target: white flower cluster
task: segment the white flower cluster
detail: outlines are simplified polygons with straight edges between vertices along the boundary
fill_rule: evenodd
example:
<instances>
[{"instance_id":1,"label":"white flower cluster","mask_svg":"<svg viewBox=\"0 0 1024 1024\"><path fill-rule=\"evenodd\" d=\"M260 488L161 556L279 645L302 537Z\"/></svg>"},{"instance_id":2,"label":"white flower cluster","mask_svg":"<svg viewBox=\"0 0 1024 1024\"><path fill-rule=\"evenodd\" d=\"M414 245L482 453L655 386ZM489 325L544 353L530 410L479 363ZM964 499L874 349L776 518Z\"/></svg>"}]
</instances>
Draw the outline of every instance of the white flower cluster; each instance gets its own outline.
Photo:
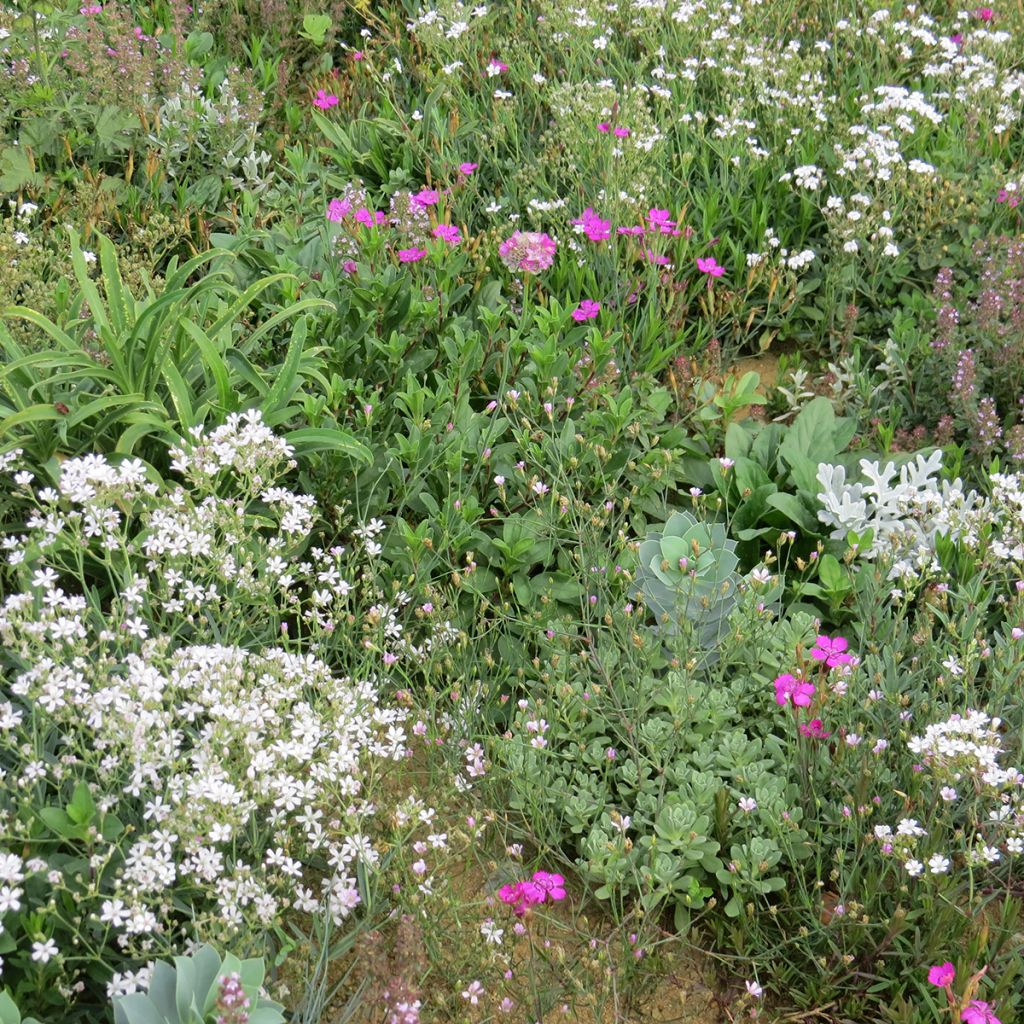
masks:
<instances>
[{"instance_id":1,"label":"white flower cluster","mask_svg":"<svg viewBox=\"0 0 1024 1024\"><path fill-rule=\"evenodd\" d=\"M958 814L955 835L951 837L964 861L973 866L996 865L1007 855L1014 857L1024 852L1024 774L1018 768L1003 768L998 762L1003 753L1001 721L981 711L969 709L965 714L953 714L947 720L929 725L924 733L908 740L908 749L922 760L917 770L928 773L941 787L939 795L943 804L953 804L962 800L960 793L986 798L996 805L980 818L966 810ZM876 825L874 834L882 853L897 857L910 877L947 874L956 855L953 851L935 851L929 856L920 849L930 833L914 819L904 818L894 831L889 825ZM967 815L967 825L962 820L963 814Z\"/></svg>"},{"instance_id":2,"label":"white flower cluster","mask_svg":"<svg viewBox=\"0 0 1024 1024\"><path fill-rule=\"evenodd\" d=\"M303 553L313 523L314 501L279 485L292 462L290 448L253 412L209 432L198 427L173 453L188 487L153 483L143 463L92 456L65 461L57 487L31 491L32 475L17 471L18 452L0 456L0 465L38 504L26 534L4 540L9 562L22 574L23 590L0 601L0 642L16 667L0 708L0 837L18 855L18 885L0 883L0 930L16 931L6 912L44 910L57 891L76 912L82 935L98 921L112 932L106 963L118 967L110 989L123 994L146 982L143 961L183 947L194 936L229 938L234 949L256 941L284 912L327 913L340 924L361 901L357 872L372 872L379 859L375 841L388 829L398 792L381 801L367 785L383 776L380 764L408 757L404 711L380 699L376 671L404 658L417 665L460 635L429 602L414 609L415 636L401 612L412 603L409 593L383 587L379 519L354 530L353 554L340 546ZM45 859L54 837L39 839L40 807L62 808L83 784L93 805L90 872L69 873ZM338 677L323 658L346 650L360 677ZM41 942L25 947L41 963L64 953ZM109 585L107 595L82 573L83 558ZM483 767L481 757L467 753L468 771ZM0 870L15 855L0 850ZM79 961L67 961L67 986Z\"/></svg>"},{"instance_id":3,"label":"white flower cluster","mask_svg":"<svg viewBox=\"0 0 1024 1024\"><path fill-rule=\"evenodd\" d=\"M909 750L920 757L932 773L944 781L959 783L968 780L996 790L1024 784L1024 776L1017 768L1007 769L999 767L998 760L1002 753L1002 742L1000 732L1001 721L981 711L968 710L966 715L955 714L945 721L929 725L923 735L912 737L908 742Z\"/></svg>"}]
</instances>

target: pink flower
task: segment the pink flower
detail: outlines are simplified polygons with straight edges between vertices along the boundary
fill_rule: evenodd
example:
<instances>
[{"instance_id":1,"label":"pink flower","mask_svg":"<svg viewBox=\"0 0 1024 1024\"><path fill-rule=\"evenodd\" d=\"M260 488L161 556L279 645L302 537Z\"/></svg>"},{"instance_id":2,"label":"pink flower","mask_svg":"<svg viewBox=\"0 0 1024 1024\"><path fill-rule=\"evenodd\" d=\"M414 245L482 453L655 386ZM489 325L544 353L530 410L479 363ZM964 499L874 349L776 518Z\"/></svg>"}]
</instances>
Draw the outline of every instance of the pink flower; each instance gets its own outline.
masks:
<instances>
[{"instance_id":1,"label":"pink flower","mask_svg":"<svg viewBox=\"0 0 1024 1024\"><path fill-rule=\"evenodd\" d=\"M532 882L543 890L547 898L554 902L562 901L566 896L564 876L557 874L549 873L542 871L536 871L532 877Z\"/></svg>"},{"instance_id":2,"label":"pink flower","mask_svg":"<svg viewBox=\"0 0 1024 1024\"><path fill-rule=\"evenodd\" d=\"M599 302L592 300L583 300L571 314L574 320L581 323L596 318L600 312L601 306Z\"/></svg>"},{"instance_id":3,"label":"pink flower","mask_svg":"<svg viewBox=\"0 0 1024 1024\"><path fill-rule=\"evenodd\" d=\"M479 980L473 980L461 994L463 998L469 1001L473 1006L477 1005L479 1000L485 993L484 987Z\"/></svg>"},{"instance_id":4,"label":"pink flower","mask_svg":"<svg viewBox=\"0 0 1024 1024\"><path fill-rule=\"evenodd\" d=\"M610 132L610 124L606 122L601 122L603 123L599 123L597 127L599 132L606 133Z\"/></svg>"},{"instance_id":5,"label":"pink flower","mask_svg":"<svg viewBox=\"0 0 1024 1024\"><path fill-rule=\"evenodd\" d=\"M845 653L848 648L848 641L841 637L831 638L820 634L816 639L816 645L811 649L810 654L815 660L824 662L829 667L835 667L842 664L850 664L853 660L851 655Z\"/></svg>"},{"instance_id":6,"label":"pink flower","mask_svg":"<svg viewBox=\"0 0 1024 1024\"><path fill-rule=\"evenodd\" d=\"M776 699L776 703L783 706L791 702L794 707L806 707L810 705L811 699L815 693L815 687L810 683L798 679L789 673L781 675L775 679L774 683Z\"/></svg>"},{"instance_id":7,"label":"pink flower","mask_svg":"<svg viewBox=\"0 0 1024 1024\"><path fill-rule=\"evenodd\" d=\"M635 225L631 226L621 226L616 229L619 235L643 236L645 232L645 229L643 225Z\"/></svg>"},{"instance_id":8,"label":"pink flower","mask_svg":"<svg viewBox=\"0 0 1024 1024\"><path fill-rule=\"evenodd\" d=\"M645 249L645 255L648 261L658 265L668 265L670 262L668 257L662 254L657 253L651 249Z\"/></svg>"},{"instance_id":9,"label":"pink flower","mask_svg":"<svg viewBox=\"0 0 1024 1024\"><path fill-rule=\"evenodd\" d=\"M614 129L613 133L616 137L621 138L625 138L631 135L630 129L620 126Z\"/></svg>"},{"instance_id":10,"label":"pink flower","mask_svg":"<svg viewBox=\"0 0 1024 1024\"><path fill-rule=\"evenodd\" d=\"M438 224L433 231L433 236L442 240L452 245L457 245L462 240L459 228L457 226L445 224Z\"/></svg>"},{"instance_id":11,"label":"pink flower","mask_svg":"<svg viewBox=\"0 0 1024 1024\"><path fill-rule=\"evenodd\" d=\"M828 731L824 731L822 721L816 718L805 724L801 723L798 728L801 735L807 738L820 739L825 739L832 734Z\"/></svg>"},{"instance_id":12,"label":"pink flower","mask_svg":"<svg viewBox=\"0 0 1024 1024\"><path fill-rule=\"evenodd\" d=\"M353 51L351 55L351 59L355 61L361 61L364 59L364 55L362 51Z\"/></svg>"},{"instance_id":13,"label":"pink flower","mask_svg":"<svg viewBox=\"0 0 1024 1024\"><path fill-rule=\"evenodd\" d=\"M411 196L412 201L418 205L425 208L436 204L440 197L440 193L436 190L424 189L419 192Z\"/></svg>"},{"instance_id":14,"label":"pink flower","mask_svg":"<svg viewBox=\"0 0 1024 1024\"><path fill-rule=\"evenodd\" d=\"M960 1020L966 1024L1002 1024L995 1014L987 1002L979 1000L973 1000L961 1012Z\"/></svg>"},{"instance_id":15,"label":"pink flower","mask_svg":"<svg viewBox=\"0 0 1024 1024\"><path fill-rule=\"evenodd\" d=\"M994 13L992 8L986 7L980 7L973 12L981 21L991 21Z\"/></svg>"},{"instance_id":16,"label":"pink flower","mask_svg":"<svg viewBox=\"0 0 1024 1024\"><path fill-rule=\"evenodd\" d=\"M347 199L333 199L329 204L326 212L326 216L328 220L335 223L339 222L347 215L351 212L351 201Z\"/></svg>"},{"instance_id":17,"label":"pink flower","mask_svg":"<svg viewBox=\"0 0 1024 1024\"><path fill-rule=\"evenodd\" d=\"M478 167L478 163L465 162L460 164L458 168L459 172L466 176L471 175Z\"/></svg>"},{"instance_id":18,"label":"pink flower","mask_svg":"<svg viewBox=\"0 0 1024 1024\"><path fill-rule=\"evenodd\" d=\"M725 268L719 265L716 261L714 257L707 257L705 258L697 258L696 262L698 270L712 277L721 277L725 272Z\"/></svg>"},{"instance_id":19,"label":"pink flower","mask_svg":"<svg viewBox=\"0 0 1024 1024\"><path fill-rule=\"evenodd\" d=\"M556 242L546 233L516 231L499 246L499 253L502 260L510 270L537 273L544 271L552 265L557 247Z\"/></svg>"},{"instance_id":20,"label":"pink flower","mask_svg":"<svg viewBox=\"0 0 1024 1024\"><path fill-rule=\"evenodd\" d=\"M541 887L528 881L504 885L499 891L499 897L503 902L511 907L516 915L520 917L524 915L529 906L544 902L546 892Z\"/></svg>"},{"instance_id":21,"label":"pink flower","mask_svg":"<svg viewBox=\"0 0 1024 1024\"><path fill-rule=\"evenodd\" d=\"M595 213L592 207L587 207L580 218L572 220L572 224L581 226L588 239L595 242L606 240L610 237L611 222L603 219Z\"/></svg>"},{"instance_id":22,"label":"pink flower","mask_svg":"<svg viewBox=\"0 0 1024 1024\"><path fill-rule=\"evenodd\" d=\"M928 973L928 982L933 985L944 988L950 985L953 981L955 977L955 969L953 964L948 961L942 964L930 967Z\"/></svg>"},{"instance_id":23,"label":"pink flower","mask_svg":"<svg viewBox=\"0 0 1024 1024\"><path fill-rule=\"evenodd\" d=\"M353 260L350 259L343 262L342 267L343 272L349 275L356 273L357 269L357 263Z\"/></svg>"},{"instance_id":24,"label":"pink flower","mask_svg":"<svg viewBox=\"0 0 1024 1024\"><path fill-rule=\"evenodd\" d=\"M487 66L487 73L489 77L492 77L507 71L509 66L496 58L492 58Z\"/></svg>"},{"instance_id":25,"label":"pink flower","mask_svg":"<svg viewBox=\"0 0 1024 1024\"><path fill-rule=\"evenodd\" d=\"M313 104L320 109L325 110L338 105L339 99L336 95L327 93L322 89L318 90L315 98Z\"/></svg>"},{"instance_id":26,"label":"pink flower","mask_svg":"<svg viewBox=\"0 0 1024 1024\"><path fill-rule=\"evenodd\" d=\"M652 228L656 228L663 233L669 233L675 226L676 222L670 219L670 211L666 209L650 208L648 211L647 218Z\"/></svg>"},{"instance_id":27,"label":"pink flower","mask_svg":"<svg viewBox=\"0 0 1024 1024\"><path fill-rule=\"evenodd\" d=\"M414 247L412 248L398 250L398 256L401 263L414 263L419 261L424 258L427 254L426 250Z\"/></svg>"},{"instance_id":28,"label":"pink flower","mask_svg":"<svg viewBox=\"0 0 1024 1024\"><path fill-rule=\"evenodd\" d=\"M98 4L87 4L79 9L79 13L87 16L101 13L102 9L102 6Z\"/></svg>"},{"instance_id":29,"label":"pink flower","mask_svg":"<svg viewBox=\"0 0 1024 1024\"><path fill-rule=\"evenodd\" d=\"M365 226L370 227L383 224L386 218L383 212L379 211L371 211L366 208L360 208L354 215L354 219L359 223Z\"/></svg>"}]
</instances>

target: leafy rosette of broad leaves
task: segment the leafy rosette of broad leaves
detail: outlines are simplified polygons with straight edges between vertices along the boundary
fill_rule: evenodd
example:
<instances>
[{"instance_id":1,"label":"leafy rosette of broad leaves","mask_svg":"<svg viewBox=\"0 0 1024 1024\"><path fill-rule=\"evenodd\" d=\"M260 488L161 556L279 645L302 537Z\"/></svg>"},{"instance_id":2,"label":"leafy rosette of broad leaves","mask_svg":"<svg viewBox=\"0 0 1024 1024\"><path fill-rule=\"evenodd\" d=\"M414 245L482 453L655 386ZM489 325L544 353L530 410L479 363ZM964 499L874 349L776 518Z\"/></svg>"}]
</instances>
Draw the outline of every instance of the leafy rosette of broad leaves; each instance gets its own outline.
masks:
<instances>
[{"instance_id":1,"label":"leafy rosette of broad leaves","mask_svg":"<svg viewBox=\"0 0 1024 1024\"><path fill-rule=\"evenodd\" d=\"M714 648L719 642L737 598L742 579L737 572L736 542L728 537L725 526L719 523L700 521L686 511L672 513L661 532L651 532L640 545L637 583L647 607L661 622L667 618L668 632L677 633L683 620L691 622L695 641L704 649Z\"/></svg>"}]
</instances>

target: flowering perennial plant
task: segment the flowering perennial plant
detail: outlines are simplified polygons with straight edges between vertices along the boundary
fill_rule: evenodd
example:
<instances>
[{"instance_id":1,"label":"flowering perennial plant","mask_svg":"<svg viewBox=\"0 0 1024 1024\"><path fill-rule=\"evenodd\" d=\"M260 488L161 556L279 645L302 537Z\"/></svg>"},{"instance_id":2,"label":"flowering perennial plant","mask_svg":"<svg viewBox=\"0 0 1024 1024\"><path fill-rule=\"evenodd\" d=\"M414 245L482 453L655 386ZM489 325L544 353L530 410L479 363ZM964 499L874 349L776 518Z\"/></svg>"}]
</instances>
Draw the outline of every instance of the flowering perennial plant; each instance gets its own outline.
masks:
<instances>
[{"instance_id":1,"label":"flowering perennial plant","mask_svg":"<svg viewBox=\"0 0 1024 1024\"><path fill-rule=\"evenodd\" d=\"M6 554L28 585L0 605L0 634L13 681L0 704L0 752L7 772L0 800L2 928L18 945L3 965L2 981L33 999L95 1000L96 962L103 962L109 993L123 994L144 985L149 962L200 937L256 950L284 913L325 914L342 927L364 900L359 873L373 873L380 860L374 836L392 828L370 785L382 764L406 758L406 709L385 704L378 675L338 676L308 644L294 645L296 631L324 644L351 615L358 592L342 575L342 548L297 559L314 525L314 500L280 485L280 477L294 464L290 447L251 412L210 431L197 428L170 455L185 484L171 487L152 482L143 463L91 456L64 462L57 488L40 487L28 533L5 541ZM380 667L380 644L411 658L421 658L448 635L442 627L417 648L406 641L394 607L379 604L366 613L363 637L349 646L349 660ZM383 524L371 524L356 533L369 560ZM32 474L14 473L19 486L29 491ZM3 458L4 470L16 464L16 453Z\"/></svg>"}]
</instances>

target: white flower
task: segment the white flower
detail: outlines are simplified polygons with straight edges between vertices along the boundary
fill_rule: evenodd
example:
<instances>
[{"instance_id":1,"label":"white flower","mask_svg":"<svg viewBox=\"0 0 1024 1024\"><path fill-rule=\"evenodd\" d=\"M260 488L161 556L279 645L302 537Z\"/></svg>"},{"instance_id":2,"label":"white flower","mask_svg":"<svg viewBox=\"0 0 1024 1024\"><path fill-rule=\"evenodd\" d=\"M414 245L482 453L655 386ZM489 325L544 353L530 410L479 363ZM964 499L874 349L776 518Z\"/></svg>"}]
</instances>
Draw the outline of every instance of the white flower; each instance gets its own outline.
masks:
<instances>
[{"instance_id":1,"label":"white flower","mask_svg":"<svg viewBox=\"0 0 1024 1024\"><path fill-rule=\"evenodd\" d=\"M932 874L943 874L947 872L950 866L950 862L948 858L944 857L940 854L936 853L929 859L928 864L929 869Z\"/></svg>"},{"instance_id":2,"label":"white flower","mask_svg":"<svg viewBox=\"0 0 1024 1024\"><path fill-rule=\"evenodd\" d=\"M34 942L32 945L32 952L31 957L32 961L45 964L58 955L59 951L55 942L52 938L42 942Z\"/></svg>"},{"instance_id":3,"label":"white flower","mask_svg":"<svg viewBox=\"0 0 1024 1024\"><path fill-rule=\"evenodd\" d=\"M908 874L912 877L917 877L924 871L924 865L919 861L915 859L911 859L905 862L905 868Z\"/></svg>"}]
</instances>

